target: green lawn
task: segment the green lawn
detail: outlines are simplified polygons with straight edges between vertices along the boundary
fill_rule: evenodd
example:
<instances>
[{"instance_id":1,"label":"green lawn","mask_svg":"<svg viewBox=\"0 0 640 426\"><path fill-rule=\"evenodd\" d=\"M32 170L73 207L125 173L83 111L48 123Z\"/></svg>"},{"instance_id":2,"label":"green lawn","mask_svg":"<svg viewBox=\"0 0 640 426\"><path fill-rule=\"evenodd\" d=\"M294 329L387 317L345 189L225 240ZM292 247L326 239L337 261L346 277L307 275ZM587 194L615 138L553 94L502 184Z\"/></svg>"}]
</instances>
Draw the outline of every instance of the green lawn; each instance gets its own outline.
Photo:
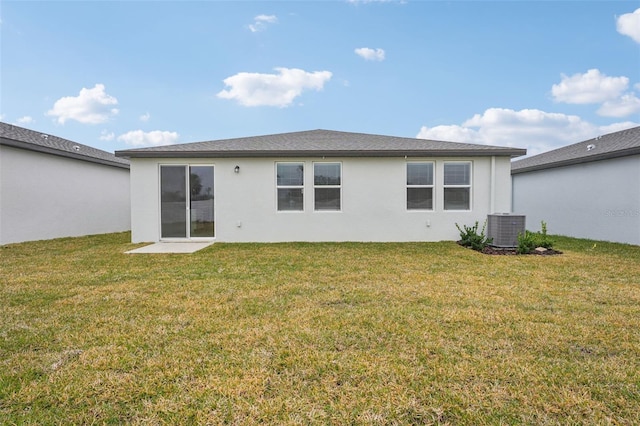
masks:
<instances>
[{"instance_id":1,"label":"green lawn","mask_svg":"<svg viewBox=\"0 0 640 426\"><path fill-rule=\"evenodd\" d=\"M555 247L565 253L559 256L486 256L451 243L361 244L217 244L191 255L123 255L134 246L126 233L0 246L0 424L316 424L640 424L640 247L556 237Z\"/></svg>"}]
</instances>

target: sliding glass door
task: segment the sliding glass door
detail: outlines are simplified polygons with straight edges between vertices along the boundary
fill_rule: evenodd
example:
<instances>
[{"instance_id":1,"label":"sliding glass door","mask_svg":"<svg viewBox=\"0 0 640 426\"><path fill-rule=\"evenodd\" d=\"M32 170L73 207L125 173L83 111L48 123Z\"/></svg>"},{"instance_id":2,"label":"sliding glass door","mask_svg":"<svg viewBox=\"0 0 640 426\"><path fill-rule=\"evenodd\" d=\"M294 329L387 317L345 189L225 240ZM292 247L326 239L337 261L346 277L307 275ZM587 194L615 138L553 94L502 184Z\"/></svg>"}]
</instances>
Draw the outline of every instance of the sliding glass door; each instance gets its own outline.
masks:
<instances>
[{"instance_id":1,"label":"sliding glass door","mask_svg":"<svg viewBox=\"0 0 640 426\"><path fill-rule=\"evenodd\" d=\"M199 237L206 238L210 238L214 237L214 170L213 166L189 166L189 210L190 214L189 229L189 238L195 238Z\"/></svg>"},{"instance_id":2,"label":"sliding glass door","mask_svg":"<svg viewBox=\"0 0 640 426\"><path fill-rule=\"evenodd\" d=\"M187 238L186 213L187 215L186 166L160 166L160 173L161 201L161 238Z\"/></svg>"},{"instance_id":3,"label":"sliding glass door","mask_svg":"<svg viewBox=\"0 0 640 426\"><path fill-rule=\"evenodd\" d=\"M160 196L161 238L166 239L176 238L180 239L201 238L213 238L215 234L214 199L214 166L189 165L160 165Z\"/></svg>"}]
</instances>

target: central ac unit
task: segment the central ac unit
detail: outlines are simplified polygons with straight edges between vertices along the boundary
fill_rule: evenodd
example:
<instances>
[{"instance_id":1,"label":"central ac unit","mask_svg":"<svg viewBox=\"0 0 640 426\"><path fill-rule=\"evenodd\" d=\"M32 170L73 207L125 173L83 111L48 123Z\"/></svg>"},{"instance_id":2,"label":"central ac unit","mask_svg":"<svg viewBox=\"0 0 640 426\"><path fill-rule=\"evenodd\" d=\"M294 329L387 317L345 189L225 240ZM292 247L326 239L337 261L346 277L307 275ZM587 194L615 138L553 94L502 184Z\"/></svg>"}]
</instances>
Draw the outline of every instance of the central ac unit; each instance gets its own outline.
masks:
<instances>
[{"instance_id":1,"label":"central ac unit","mask_svg":"<svg viewBox=\"0 0 640 426\"><path fill-rule=\"evenodd\" d=\"M506 213L504 214L489 214L487 221L487 238L493 238L491 245L498 247L517 247L518 243L518 235L525 232L525 217L526 216Z\"/></svg>"}]
</instances>

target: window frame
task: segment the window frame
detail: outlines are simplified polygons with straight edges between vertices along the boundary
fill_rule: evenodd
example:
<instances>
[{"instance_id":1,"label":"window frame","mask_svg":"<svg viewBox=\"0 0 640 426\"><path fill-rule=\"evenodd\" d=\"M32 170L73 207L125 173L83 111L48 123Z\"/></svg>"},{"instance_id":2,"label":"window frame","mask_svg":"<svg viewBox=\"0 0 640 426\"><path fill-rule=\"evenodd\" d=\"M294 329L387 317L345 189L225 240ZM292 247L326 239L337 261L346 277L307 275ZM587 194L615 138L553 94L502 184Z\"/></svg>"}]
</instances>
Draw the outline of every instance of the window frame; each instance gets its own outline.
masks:
<instances>
[{"instance_id":1,"label":"window frame","mask_svg":"<svg viewBox=\"0 0 640 426\"><path fill-rule=\"evenodd\" d=\"M444 161L443 164L443 210L451 212L463 212L472 211L473 201L472 192L473 174L473 161ZM469 177L468 184L446 184L446 169L448 164L463 164L468 165L469 173L468 171ZM468 208L464 209L452 208L447 208L446 197L447 189L467 189L468 193Z\"/></svg>"},{"instance_id":2,"label":"window frame","mask_svg":"<svg viewBox=\"0 0 640 426\"><path fill-rule=\"evenodd\" d=\"M406 211L429 212L435 211L436 203L435 191L436 183L436 166L435 161L430 161L418 160L416 161L407 161L405 164L405 207ZM408 193L410 188L431 188L431 198L432 204L431 208L409 208L408 204L409 200ZM431 184L421 184L413 185L409 184L408 180L409 176L409 164L431 164Z\"/></svg>"},{"instance_id":3,"label":"window frame","mask_svg":"<svg viewBox=\"0 0 640 426\"><path fill-rule=\"evenodd\" d=\"M275 185L276 189L275 194L276 198L275 203L276 211L279 213L299 213L305 211L305 196L304 192L305 174L305 162L293 161L275 161ZM299 185L282 185L278 183L278 167L280 164L297 165L302 167L302 183ZM279 193L281 189L299 189L302 195L301 208L299 209L280 209L279 199Z\"/></svg>"},{"instance_id":4,"label":"window frame","mask_svg":"<svg viewBox=\"0 0 640 426\"><path fill-rule=\"evenodd\" d=\"M314 192L313 201L313 211L325 213L326 212L333 213L342 211L343 203L342 193L343 175L343 166L342 162L336 161L321 161L317 162L313 162L313 188ZM339 209L318 209L316 205L316 189L339 189ZM340 184L336 185L322 184L316 184L315 178L316 176L316 165L339 165L339 173Z\"/></svg>"}]
</instances>

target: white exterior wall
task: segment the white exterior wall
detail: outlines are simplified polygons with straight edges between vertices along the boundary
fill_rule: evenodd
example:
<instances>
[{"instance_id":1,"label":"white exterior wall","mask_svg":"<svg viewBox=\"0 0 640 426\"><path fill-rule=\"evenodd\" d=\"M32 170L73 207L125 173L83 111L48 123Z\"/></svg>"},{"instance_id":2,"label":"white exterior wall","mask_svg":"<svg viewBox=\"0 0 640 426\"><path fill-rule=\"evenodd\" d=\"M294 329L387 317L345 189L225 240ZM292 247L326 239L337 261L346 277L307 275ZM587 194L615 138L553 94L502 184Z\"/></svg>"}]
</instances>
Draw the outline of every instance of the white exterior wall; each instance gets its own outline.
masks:
<instances>
[{"instance_id":1,"label":"white exterior wall","mask_svg":"<svg viewBox=\"0 0 640 426\"><path fill-rule=\"evenodd\" d=\"M209 164L215 166L215 225L216 241L227 242L339 241L426 241L455 240L460 237L454 223L471 225L476 220L483 222L489 213L510 211L511 197L510 160L505 157L475 157L471 158L410 158L330 158L234 159L131 159L132 242L154 242L160 240L159 164ZM445 161L472 161L472 211L461 212L443 211L443 165ZM431 212L406 210L406 161L435 161L435 209ZM342 162L342 212L314 212L313 207L313 162ZM279 161L303 162L305 166L304 212L278 212L276 208L276 189L275 164ZM234 173L235 165L240 166L240 173Z\"/></svg>"},{"instance_id":2,"label":"white exterior wall","mask_svg":"<svg viewBox=\"0 0 640 426\"><path fill-rule=\"evenodd\" d=\"M0 244L65 237L125 231L130 229L129 170L125 169L36 152L0 145Z\"/></svg>"},{"instance_id":3,"label":"white exterior wall","mask_svg":"<svg viewBox=\"0 0 640 426\"><path fill-rule=\"evenodd\" d=\"M640 155L631 156L518 174L513 175L513 208L514 212L526 215L527 229L536 231L540 230L540 220L547 222L549 233L584 238L640 245Z\"/></svg>"}]
</instances>

